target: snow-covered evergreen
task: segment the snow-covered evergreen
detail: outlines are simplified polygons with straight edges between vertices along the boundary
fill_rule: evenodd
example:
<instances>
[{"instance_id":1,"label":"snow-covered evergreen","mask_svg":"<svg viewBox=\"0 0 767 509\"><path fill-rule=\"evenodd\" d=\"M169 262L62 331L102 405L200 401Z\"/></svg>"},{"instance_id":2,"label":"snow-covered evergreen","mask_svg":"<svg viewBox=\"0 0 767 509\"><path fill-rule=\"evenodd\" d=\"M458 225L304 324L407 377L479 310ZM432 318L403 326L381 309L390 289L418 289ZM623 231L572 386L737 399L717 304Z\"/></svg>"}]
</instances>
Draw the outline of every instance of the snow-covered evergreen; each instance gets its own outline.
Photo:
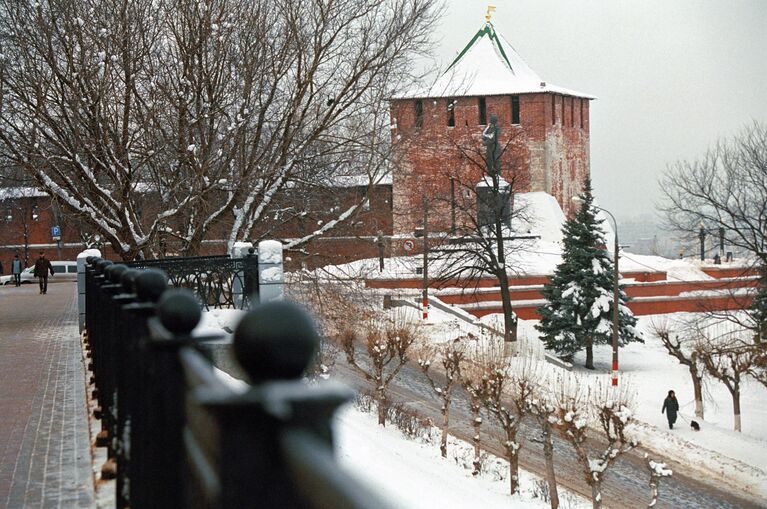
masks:
<instances>
[{"instance_id":1,"label":"snow-covered evergreen","mask_svg":"<svg viewBox=\"0 0 767 509\"><path fill-rule=\"evenodd\" d=\"M593 203L591 181L586 181L581 197L584 202L575 217L568 220L563 227L563 246L562 261L557 267L549 283L544 287L543 294L548 302L538 310L542 319L536 328L541 332L547 348L566 358L571 358L573 354L585 348L587 352L586 367L593 368L592 348L594 344L610 343L612 335L613 273L614 267L606 248L606 241L601 219L597 219L597 209ZM642 342L641 336L635 328L636 319L625 304L628 298L621 287L619 317L619 338L622 345L632 341Z\"/></svg>"}]
</instances>

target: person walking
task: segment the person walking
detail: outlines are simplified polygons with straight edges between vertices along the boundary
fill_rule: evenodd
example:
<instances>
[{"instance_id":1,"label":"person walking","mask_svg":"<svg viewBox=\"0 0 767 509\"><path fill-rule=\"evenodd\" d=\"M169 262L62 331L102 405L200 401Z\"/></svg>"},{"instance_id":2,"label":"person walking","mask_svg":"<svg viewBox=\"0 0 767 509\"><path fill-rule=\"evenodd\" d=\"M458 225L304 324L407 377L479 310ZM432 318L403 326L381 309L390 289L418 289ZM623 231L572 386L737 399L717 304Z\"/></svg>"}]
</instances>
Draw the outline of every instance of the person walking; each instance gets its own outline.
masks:
<instances>
[{"instance_id":1,"label":"person walking","mask_svg":"<svg viewBox=\"0 0 767 509\"><path fill-rule=\"evenodd\" d=\"M669 424L669 429L673 429L673 426L676 421L679 408L678 400L676 399L674 390L669 390L667 397L664 401L662 409L662 413L666 412L666 416Z\"/></svg>"},{"instance_id":2,"label":"person walking","mask_svg":"<svg viewBox=\"0 0 767 509\"><path fill-rule=\"evenodd\" d=\"M11 272L13 276L13 280L16 287L20 287L21 283L21 279L20 279L22 268L21 260L19 259L19 255L15 254L11 264Z\"/></svg>"},{"instance_id":3,"label":"person walking","mask_svg":"<svg viewBox=\"0 0 767 509\"><path fill-rule=\"evenodd\" d=\"M40 290L40 294L46 294L47 290L48 272L52 275L55 273L49 260L45 257L45 253L41 251L40 255L35 264L34 269L34 276L38 277Z\"/></svg>"}]
</instances>

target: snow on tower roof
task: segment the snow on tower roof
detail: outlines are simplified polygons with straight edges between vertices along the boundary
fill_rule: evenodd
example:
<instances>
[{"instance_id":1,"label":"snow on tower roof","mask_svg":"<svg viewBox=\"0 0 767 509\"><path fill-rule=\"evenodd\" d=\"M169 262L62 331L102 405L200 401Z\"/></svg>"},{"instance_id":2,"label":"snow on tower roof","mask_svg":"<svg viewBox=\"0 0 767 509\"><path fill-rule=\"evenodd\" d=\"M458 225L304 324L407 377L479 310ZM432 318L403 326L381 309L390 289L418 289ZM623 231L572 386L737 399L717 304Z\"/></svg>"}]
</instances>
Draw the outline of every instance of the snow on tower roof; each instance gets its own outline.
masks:
<instances>
[{"instance_id":1,"label":"snow on tower roof","mask_svg":"<svg viewBox=\"0 0 767 509\"><path fill-rule=\"evenodd\" d=\"M534 71L526 63L506 39L496 32L492 24L488 20L434 84L428 87L422 87L405 93L394 98L482 96L533 93L554 93L595 100L593 96L547 83Z\"/></svg>"}]
</instances>

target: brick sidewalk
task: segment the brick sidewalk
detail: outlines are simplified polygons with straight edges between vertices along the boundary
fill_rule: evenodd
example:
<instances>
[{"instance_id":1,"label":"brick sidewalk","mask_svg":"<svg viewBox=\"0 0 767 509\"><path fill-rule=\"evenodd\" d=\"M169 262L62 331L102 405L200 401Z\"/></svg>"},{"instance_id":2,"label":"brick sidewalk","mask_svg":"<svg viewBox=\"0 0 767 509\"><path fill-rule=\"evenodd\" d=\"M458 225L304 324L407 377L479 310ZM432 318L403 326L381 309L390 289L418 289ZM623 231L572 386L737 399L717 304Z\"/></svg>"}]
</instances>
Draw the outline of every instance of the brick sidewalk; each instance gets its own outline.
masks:
<instances>
[{"instance_id":1,"label":"brick sidewalk","mask_svg":"<svg viewBox=\"0 0 767 509\"><path fill-rule=\"evenodd\" d=\"M90 508L95 506L91 453L86 406L83 360L77 322L76 286L72 283L49 283L48 295L39 295L37 285L9 286L0 287L0 507L11 509L44 508Z\"/></svg>"}]
</instances>

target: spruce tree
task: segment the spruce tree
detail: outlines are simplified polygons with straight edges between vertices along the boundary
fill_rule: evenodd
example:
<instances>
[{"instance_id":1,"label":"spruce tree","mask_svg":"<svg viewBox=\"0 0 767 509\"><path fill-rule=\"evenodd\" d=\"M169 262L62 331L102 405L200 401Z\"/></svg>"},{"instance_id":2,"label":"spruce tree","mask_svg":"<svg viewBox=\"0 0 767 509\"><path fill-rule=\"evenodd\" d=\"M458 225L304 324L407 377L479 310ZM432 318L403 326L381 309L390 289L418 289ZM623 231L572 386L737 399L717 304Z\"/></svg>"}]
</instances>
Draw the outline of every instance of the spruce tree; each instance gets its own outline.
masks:
<instances>
[{"instance_id":1,"label":"spruce tree","mask_svg":"<svg viewBox=\"0 0 767 509\"><path fill-rule=\"evenodd\" d=\"M543 295L548 302L538 310L542 320L536 327L542 334L546 347L567 360L571 360L573 355L582 349L586 350L586 368L593 369L593 344L610 344L612 340L613 263L606 249L605 233L602 227L603 220L596 218L597 209L593 204L591 182L587 179L581 198L583 202L576 216L566 221L563 227L563 248L562 259L550 281L543 289ZM621 286L619 297L621 304L619 311L619 344L623 345L633 341L644 342L635 328L636 319L625 304L629 300Z\"/></svg>"}]
</instances>

